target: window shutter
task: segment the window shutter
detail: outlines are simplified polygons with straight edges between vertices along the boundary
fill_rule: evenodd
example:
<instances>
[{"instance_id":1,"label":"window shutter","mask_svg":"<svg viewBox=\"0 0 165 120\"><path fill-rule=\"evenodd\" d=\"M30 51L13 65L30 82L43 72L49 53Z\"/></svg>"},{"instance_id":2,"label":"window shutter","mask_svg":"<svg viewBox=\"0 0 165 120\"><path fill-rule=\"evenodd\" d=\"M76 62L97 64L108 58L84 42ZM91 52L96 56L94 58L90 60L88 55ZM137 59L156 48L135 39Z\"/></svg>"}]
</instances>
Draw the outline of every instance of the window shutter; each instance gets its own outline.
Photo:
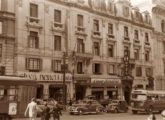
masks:
<instances>
[{"instance_id":1,"label":"window shutter","mask_svg":"<svg viewBox=\"0 0 165 120\"><path fill-rule=\"evenodd\" d=\"M103 64L100 64L100 72L102 75L103 71Z\"/></svg>"},{"instance_id":2,"label":"window shutter","mask_svg":"<svg viewBox=\"0 0 165 120\"><path fill-rule=\"evenodd\" d=\"M38 47L39 49L39 37L36 37L35 44L37 49Z\"/></svg>"},{"instance_id":3,"label":"window shutter","mask_svg":"<svg viewBox=\"0 0 165 120\"><path fill-rule=\"evenodd\" d=\"M83 53L85 53L85 45L83 41Z\"/></svg>"},{"instance_id":4,"label":"window shutter","mask_svg":"<svg viewBox=\"0 0 165 120\"><path fill-rule=\"evenodd\" d=\"M109 75L110 71L110 65L111 64L107 63L107 72Z\"/></svg>"},{"instance_id":5,"label":"window shutter","mask_svg":"<svg viewBox=\"0 0 165 120\"><path fill-rule=\"evenodd\" d=\"M51 60L51 70L54 71L54 60Z\"/></svg>"},{"instance_id":6,"label":"window shutter","mask_svg":"<svg viewBox=\"0 0 165 120\"><path fill-rule=\"evenodd\" d=\"M30 47L30 34L27 39L28 39L27 42L27 46Z\"/></svg>"},{"instance_id":7,"label":"window shutter","mask_svg":"<svg viewBox=\"0 0 165 120\"><path fill-rule=\"evenodd\" d=\"M40 69L38 70L42 71L43 67L43 61L40 57Z\"/></svg>"},{"instance_id":8,"label":"window shutter","mask_svg":"<svg viewBox=\"0 0 165 120\"><path fill-rule=\"evenodd\" d=\"M92 71L94 75L95 73L95 64L93 62L92 67Z\"/></svg>"},{"instance_id":9,"label":"window shutter","mask_svg":"<svg viewBox=\"0 0 165 120\"><path fill-rule=\"evenodd\" d=\"M28 70L29 68L29 63L28 58L25 58L25 69Z\"/></svg>"}]
</instances>

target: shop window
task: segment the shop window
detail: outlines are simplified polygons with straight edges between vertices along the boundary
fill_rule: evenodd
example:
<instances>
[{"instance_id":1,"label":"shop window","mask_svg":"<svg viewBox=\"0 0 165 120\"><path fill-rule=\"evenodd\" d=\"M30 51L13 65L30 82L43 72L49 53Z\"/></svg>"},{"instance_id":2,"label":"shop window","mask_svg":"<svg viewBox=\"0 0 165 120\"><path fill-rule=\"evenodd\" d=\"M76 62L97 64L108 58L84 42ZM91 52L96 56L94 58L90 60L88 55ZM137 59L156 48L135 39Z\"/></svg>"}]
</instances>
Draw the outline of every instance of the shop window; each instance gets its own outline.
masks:
<instances>
[{"instance_id":1,"label":"shop window","mask_svg":"<svg viewBox=\"0 0 165 120\"><path fill-rule=\"evenodd\" d=\"M134 33L134 39L138 41L139 39L139 35L138 30L135 30Z\"/></svg>"},{"instance_id":2,"label":"shop window","mask_svg":"<svg viewBox=\"0 0 165 120\"><path fill-rule=\"evenodd\" d=\"M83 74L83 63L82 62L78 62L77 65L77 73L79 74Z\"/></svg>"},{"instance_id":3,"label":"shop window","mask_svg":"<svg viewBox=\"0 0 165 120\"><path fill-rule=\"evenodd\" d=\"M54 38L54 50L57 51L61 51L61 36L59 36L55 35Z\"/></svg>"},{"instance_id":4,"label":"shop window","mask_svg":"<svg viewBox=\"0 0 165 120\"><path fill-rule=\"evenodd\" d=\"M83 39L77 39L77 52L82 53L86 52L85 51L85 45L83 41Z\"/></svg>"},{"instance_id":5,"label":"shop window","mask_svg":"<svg viewBox=\"0 0 165 120\"><path fill-rule=\"evenodd\" d=\"M136 67L136 76L138 77L142 76L142 67Z\"/></svg>"},{"instance_id":6,"label":"shop window","mask_svg":"<svg viewBox=\"0 0 165 120\"><path fill-rule=\"evenodd\" d=\"M109 23L108 24L108 34L113 35L113 24Z\"/></svg>"},{"instance_id":7,"label":"shop window","mask_svg":"<svg viewBox=\"0 0 165 120\"><path fill-rule=\"evenodd\" d=\"M52 60L52 70L55 72L61 72L63 70L61 69L62 61L60 60Z\"/></svg>"},{"instance_id":8,"label":"shop window","mask_svg":"<svg viewBox=\"0 0 165 120\"><path fill-rule=\"evenodd\" d=\"M42 60L39 58L27 58L26 61L26 69L33 72L37 72L41 70L42 66Z\"/></svg>"},{"instance_id":9,"label":"shop window","mask_svg":"<svg viewBox=\"0 0 165 120\"><path fill-rule=\"evenodd\" d=\"M149 55L150 57L150 53L147 49L145 52L145 61L149 61L150 60Z\"/></svg>"},{"instance_id":10,"label":"shop window","mask_svg":"<svg viewBox=\"0 0 165 120\"><path fill-rule=\"evenodd\" d=\"M99 31L99 21L97 20L93 20L93 30L95 31Z\"/></svg>"},{"instance_id":11,"label":"shop window","mask_svg":"<svg viewBox=\"0 0 165 120\"><path fill-rule=\"evenodd\" d=\"M39 47L39 41L38 32L30 31L30 33L28 41L28 46L29 48L33 48L38 49Z\"/></svg>"},{"instance_id":12,"label":"shop window","mask_svg":"<svg viewBox=\"0 0 165 120\"><path fill-rule=\"evenodd\" d=\"M93 73L96 74L101 74L101 64L98 63L94 63L93 66Z\"/></svg>"},{"instance_id":13,"label":"shop window","mask_svg":"<svg viewBox=\"0 0 165 120\"><path fill-rule=\"evenodd\" d=\"M94 55L99 56L100 54L100 46L98 42L94 42Z\"/></svg>"},{"instance_id":14,"label":"shop window","mask_svg":"<svg viewBox=\"0 0 165 120\"><path fill-rule=\"evenodd\" d=\"M62 23L61 22L61 11L59 10L54 10L54 22Z\"/></svg>"},{"instance_id":15,"label":"shop window","mask_svg":"<svg viewBox=\"0 0 165 120\"><path fill-rule=\"evenodd\" d=\"M31 3L30 4L30 22L34 22L38 23L38 5Z\"/></svg>"},{"instance_id":16,"label":"shop window","mask_svg":"<svg viewBox=\"0 0 165 120\"><path fill-rule=\"evenodd\" d=\"M77 26L83 27L83 15L78 14L77 17Z\"/></svg>"},{"instance_id":17,"label":"shop window","mask_svg":"<svg viewBox=\"0 0 165 120\"><path fill-rule=\"evenodd\" d=\"M139 49L134 49L134 56L135 60L139 60Z\"/></svg>"},{"instance_id":18,"label":"shop window","mask_svg":"<svg viewBox=\"0 0 165 120\"><path fill-rule=\"evenodd\" d=\"M129 40L128 26L127 28L127 26L124 26L124 40Z\"/></svg>"},{"instance_id":19,"label":"shop window","mask_svg":"<svg viewBox=\"0 0 165 120\"><path fill-rule=\"evenodd\" d=\"M165 21L163 19L161 22L161 31L164 32L165 32Z\"/></svg>"},{"instance_id":20,"label":"shop window","mask_svg":"<svg viewBox=\"0 0 165 120\"><path fill-rule=\"evenodd\" d=\"M108 57L113 57L114 55L114 46L110 44L108 46Z\"/></svg>"}]
</instances>

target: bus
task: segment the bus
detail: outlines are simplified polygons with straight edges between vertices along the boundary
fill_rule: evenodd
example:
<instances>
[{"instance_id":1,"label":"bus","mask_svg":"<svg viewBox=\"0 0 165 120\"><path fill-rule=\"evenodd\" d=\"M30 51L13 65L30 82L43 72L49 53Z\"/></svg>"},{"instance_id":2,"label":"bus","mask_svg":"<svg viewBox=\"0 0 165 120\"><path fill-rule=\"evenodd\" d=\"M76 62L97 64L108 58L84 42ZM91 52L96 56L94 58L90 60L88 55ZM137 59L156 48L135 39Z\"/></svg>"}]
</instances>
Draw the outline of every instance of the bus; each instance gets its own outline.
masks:
<instances>
[{"instance_id":1,"label":"bus","mask_svg":"<svg viewBox=\"0 0 165 120\"><path fill-rule=\"evenodd\" d=\"M131 106L132 112L133 114L137 114L139 112L145 112L149 113L158 111L160 112L165 109L165 91L148 90L133 90L131 94Z\"/></svg>"},{"instance_id":2,"label":"bus","mask_svg":"<svg viewBox=\"0 0 165 120\"><path fill-rule=\"evenodd\" d=\"M0 120L10 120L11 118L22 117L24 116L24 113L28 103L32 100L30 99L36 96L36 81L21 77L4 76L0 76Z\"/></svg>"}]
</instances>

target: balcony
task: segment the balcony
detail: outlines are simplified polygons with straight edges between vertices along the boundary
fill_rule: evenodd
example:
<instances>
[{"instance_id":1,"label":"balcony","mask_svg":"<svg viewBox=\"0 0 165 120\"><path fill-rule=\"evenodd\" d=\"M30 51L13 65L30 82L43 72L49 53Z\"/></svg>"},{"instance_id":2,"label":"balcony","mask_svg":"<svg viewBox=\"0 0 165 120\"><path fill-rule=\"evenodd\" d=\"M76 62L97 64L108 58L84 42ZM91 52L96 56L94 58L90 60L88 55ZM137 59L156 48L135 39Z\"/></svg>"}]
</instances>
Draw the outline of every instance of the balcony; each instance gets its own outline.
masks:
<instances>
[{"instance_id":1,"label":"balcony","mask_svg":"<svg viewBox=\"0 0 165 120\"><path fill-rule=\"evenodd\" d=\"M81 58L92 59L93 57L92 53L85 53L75 52L75 56L79 58Z\"/></svg>"},{"instance_id":2,"label":"balcony","mask_svg":"<svg viewBox=\"0 0 165 120\"><path fill-rule=\"evenodd\" d=\"M145 41L145 45L149 45L148 46L151 44L147 41Z\"/></svg>"},{"instance_id":3,"label":"balcony","mask_svg":"<svg viewBox=\"0 0 165 120\"><path fill-rule=\"evenodd\" d=\"M127 35L125 38L124 36L124 40L129 41L130 41L130 39Z\"/></svg>"},{"instance_id":4,"label":"balcony","mask_svg":"<svg viewBox=\"0 0 165 120\"><path fill-rule=\"evenodd\" d=\"M57 22L52 22L52 31L59 32L64 32L65 28L64 30L64 24Z\"/></svg>"},{"instance_id":5,"label":"balcony","mask_svg":"<svg viewBox=\"0 0 165 120\"><path fill-rule=\"evenodd\" d=\"M97 31L92 31L92 37L96 39L102 39L101 32Z\"/></svg>"},{"instance_id":6,"label":"balcony","mask_svg":"<svg viewBox=\"0 0 165 120\"><path fill-rule=\"evenodd\" d=\"M41 20L39 18L35 17L27 17L26 25L29 27L35 28L42 29Z\"/></svg>"},{"instance_id":7,"label":"balcony","mask_svg":"<svg viewBox=\"0 0 165 120\"><path fill-rule=\"evenodd\" d=\"M130 39L129 37L123 37L123 43L127 44L131 44Z\"/></svg>"},{"instance_id":8,"label":"balcony","mask_svg":"<svg viewBox=\"0 0 165 120\"><path fill-rule=\"evenodd\" d=\"M137 39L134 39L134 43L139 44L141 42Z\"/></svg>"},{"instance_id":9,"label":"balcony","mask_svg":"<svg viewBox=\"0 0 165 120\"><path fill-rule=\"evenodd\" d=\"M87 36L87 34L85 30L85 27L81 26L76 26L76 30L75 33L79 35L82 35Z\"/></svg>"}]
</instances>

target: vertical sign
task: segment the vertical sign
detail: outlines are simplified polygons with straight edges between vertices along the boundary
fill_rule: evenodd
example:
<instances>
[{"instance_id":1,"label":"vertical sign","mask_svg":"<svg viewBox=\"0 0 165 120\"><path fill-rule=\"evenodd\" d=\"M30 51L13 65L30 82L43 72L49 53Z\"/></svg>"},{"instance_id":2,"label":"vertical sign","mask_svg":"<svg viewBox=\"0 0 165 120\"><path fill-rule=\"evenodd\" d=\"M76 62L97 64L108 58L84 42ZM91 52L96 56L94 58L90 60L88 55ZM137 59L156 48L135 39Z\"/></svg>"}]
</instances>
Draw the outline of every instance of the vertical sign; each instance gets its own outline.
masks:
<instances>
[{"instance_id":1,"label":"vertical sign","mask_svg":"<svg viewBox=\"0 0 165 120\"><path fill-rule=\"evenodd\" d=\"M17 113L17 103L9 103L9 109L8 114L11 115L16 115Z\"/></svg>"}]
</instances>

